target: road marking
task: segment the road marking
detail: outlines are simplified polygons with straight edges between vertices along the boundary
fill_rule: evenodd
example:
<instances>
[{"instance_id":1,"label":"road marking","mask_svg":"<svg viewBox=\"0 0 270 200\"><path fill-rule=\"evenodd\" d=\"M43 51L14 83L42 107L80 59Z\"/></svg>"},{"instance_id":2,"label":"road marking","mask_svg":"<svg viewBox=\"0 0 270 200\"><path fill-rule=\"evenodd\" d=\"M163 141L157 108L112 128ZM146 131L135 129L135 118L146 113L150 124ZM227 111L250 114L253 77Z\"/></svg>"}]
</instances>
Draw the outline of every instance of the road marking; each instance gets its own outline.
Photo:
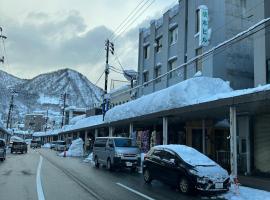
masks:
<instances>
[{"instance_id":1,"label":"road marking","mask_svg":"<svg viewBox=\"0 0 270 200\"><path fill-rule=\"evenodd\" d=\"M156 200L150 197L135 190L131 188L120 183L115 183L118 185L136 194L140 196L146 198L144 199L152 200Z\"/></svg>"},{"instance_id":2,"label":"road marking","mask_svg":"<svg viewBox=\"0 0 270 200\"><path fill-rule=\"evenodd\" d=\"M44 194L43 191L41 181L41 177L40 175L41 169L43 158L41 155L40 158L37 170L36 179L37 192L38 196L38 200L45 200Z\"/></svg>"}]
</instances>

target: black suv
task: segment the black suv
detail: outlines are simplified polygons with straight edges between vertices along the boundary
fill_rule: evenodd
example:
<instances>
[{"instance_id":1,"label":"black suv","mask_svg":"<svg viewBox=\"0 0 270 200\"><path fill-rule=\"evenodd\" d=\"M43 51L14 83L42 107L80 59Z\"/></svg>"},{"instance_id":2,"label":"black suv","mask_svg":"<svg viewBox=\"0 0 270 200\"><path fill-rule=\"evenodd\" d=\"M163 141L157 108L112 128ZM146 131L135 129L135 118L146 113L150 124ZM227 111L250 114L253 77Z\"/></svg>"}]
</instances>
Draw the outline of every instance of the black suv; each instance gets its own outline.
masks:
<instances>
[{"instance_id":1,"label":"black suv","mask_svg":"<svg viewBox=\"0 0 270 200\"><path fill-rule=\"evenodd\" d=\"M24 142L13 142L11 148L11 153L15 153L13 152L19 153L17 152L23 153L27 153L27 144Z\"/></svg>"},{"instance_id":2,"label":"black suv","mask_svg":"<svg viewBox=\"0 0 270 200\"><path fill-rule=\"evenodd\" d=\"M189 193L194 190L206 192L223 192L228 191L230 184L228 172L222 168L216 163L203 154L192 148L184 145L161 145L152 148L145 156L143 164L143 171L144 179L146 183L151 183L152 179L157 179L170 185L175 186L183 193Z\"/></svg>"}]
</instances>

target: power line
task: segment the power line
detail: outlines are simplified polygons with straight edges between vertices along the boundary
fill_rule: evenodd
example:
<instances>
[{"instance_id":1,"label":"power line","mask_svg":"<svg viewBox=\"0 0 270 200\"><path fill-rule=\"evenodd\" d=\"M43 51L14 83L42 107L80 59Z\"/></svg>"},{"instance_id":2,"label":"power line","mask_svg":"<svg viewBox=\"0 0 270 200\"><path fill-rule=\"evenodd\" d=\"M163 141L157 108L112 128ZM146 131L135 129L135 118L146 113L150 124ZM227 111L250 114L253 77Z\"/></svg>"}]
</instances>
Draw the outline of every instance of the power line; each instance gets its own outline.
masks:
<instances>
[{"instance_id":1,"label":"power line","mask_svg":"<svg viewBox=\"0 0 270 200\"><path fill-rule=\"evenodd\" d=\"M113 33L108 37L111 39L113 38L111 37L115 35L117 31L121 30L121 28L123 28L130 17L132 17L136 10L139 9L140 5L145 1L143 0L131 11L131 13L116 27L118 28L114 29ZM148 1L150 0L146 0Z\"/></svg>"},{"instance_id":2,"label":"power line","mask_svg":"<svg viewBox=\"0 0 270 200\"><path fill-rule=\"evenodd\" d=\"M95 84L96 86L100 80L105 72L104 70L103 72L97 80Z\"/></svg>"},{"instance_id":3,"label":"power line","mask_svg":"<svg viewBox=\"0 0 270 200\"><path fill-rule=\"evenodd\" d=\"M133 88L120 93L115 96L121 95L127 92L130 92L136 89L138 89L153 82L166 76L171 73L191 64L197 61L197 60L201 60L201 62L203 62L210 58L207 56L209 56L213 54L215 55L220 53L227 49L226 48L222 49L218 52L214 52L217 50L218 50L223 47L228 47L262 30L270 26L270 23L264 26L264 24L265 24L270 21L270 18L267 18L263 20L252 26L246 30L239 33L233 37L221 43L220 43L214 47L202 54L194 57L190 59L190 60L171 70L159 76ZM246 34L254 30L262 25L263 27L262 27L255 31L249 34Z\"/></svg>"}]
</instances>

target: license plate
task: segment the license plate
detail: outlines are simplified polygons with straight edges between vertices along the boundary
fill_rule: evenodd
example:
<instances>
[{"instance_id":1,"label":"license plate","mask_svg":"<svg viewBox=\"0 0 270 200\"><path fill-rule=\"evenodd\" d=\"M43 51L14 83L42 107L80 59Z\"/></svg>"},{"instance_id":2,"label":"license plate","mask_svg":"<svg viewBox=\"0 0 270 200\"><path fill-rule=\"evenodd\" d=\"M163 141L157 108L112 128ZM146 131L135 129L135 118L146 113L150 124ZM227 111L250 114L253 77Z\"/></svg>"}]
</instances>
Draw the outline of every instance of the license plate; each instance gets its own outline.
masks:
<instances>
[{"instance_id":1,"label":"license plate","mask_svg":"<svg viewBox=\"0 0 270 200\"><path fill-rule=\"evenodd\" d=\"M133 166L132 165L132 163L130 162L126 162L126 166L129 167Z\"/></svg>"},{"instance_id":2,"label":"license plate","mask_svg":"<svg viewBox=\"0 0 270 200\"><path fill-rule=\"evenodd\" d=\"M215 183L215 188L218 189L222 189L223 187L223 183Z\"/></svg>"}]
</instances>

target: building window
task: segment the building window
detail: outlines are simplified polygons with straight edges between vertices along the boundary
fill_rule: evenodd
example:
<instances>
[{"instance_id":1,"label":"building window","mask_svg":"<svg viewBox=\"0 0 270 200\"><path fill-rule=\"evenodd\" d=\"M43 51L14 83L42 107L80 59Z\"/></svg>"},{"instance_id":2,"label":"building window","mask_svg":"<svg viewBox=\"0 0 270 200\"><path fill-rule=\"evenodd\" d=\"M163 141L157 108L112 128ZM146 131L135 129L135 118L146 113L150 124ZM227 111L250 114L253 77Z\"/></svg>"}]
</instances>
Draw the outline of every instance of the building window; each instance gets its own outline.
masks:
<instances>
[{"instance_id":1,"label":"building window","mask_svg":"<svg viewBox=\"0 0 270 200\"><path fill-rule=\"evenodd\" d=\"M156 78L160 76L161 76L161 66L157 66L154 71L154 77ZM154 81L157 83L161 81L161 78L159 78Z\"/></svg>"},{"instance_id":2,"label":"building window","mask_svg":"<svg viewBox=\"0 0 270 200\"><path fill-rule=\"evenodd\" d=\"M144 47L144 59L148 59L150 54L150 45L148 45Z\"/></svg>"},{"instance_id":3,"label":"building window","mask_svg":"<svg viewBox=\"0 0 270 200\"><path fill-rule=\"evenodd\" d=\"M156 39L156 48L155 46L156 53L160 52L162 47L162 37L160 37Z\"/></svg>"},{"instance_id":4,"label":"building window","mask_svg":"<svg viewBox=\"0 0 270 200\"><path fill-rule=\"evenodd\" d=\"M195 23L196 25L195 30L197 34L200 30L200 9L197 9L196 12L196 22Z\"/></svg>"},{"instance_id":5,"label":"building window","mask_svg":"<svg viewBox=\"0 0 270 200\"><path fill-rule=\"evenodd\" d=\"M149 72L147 71L143 73L143 83L145 83L149 81Z\"/></svg>"},{"instance_id":6,"label":"building window","mask_svg":"<svg viewBox=\"0 0 270 200\"><path fill-rule=\"evenodd\" d=\"M172 29L169 31L169 41L170 45L175 44L177 42L178 38L178 27L176 27Z\"/></svg>"},{"instance_id":7,"label":"building window","mask_svg":"<svg viewBox=\"0 0 270 200\"><path fill-rule=\"evenodd\" d=\"M171 61L170 61L168 65L168 71L170 71L176 68L177 66L177 60L175 59ZM177 77L176 76L177 74L176 70L174 71L169 73L169 78Z\"/></svg>"},{"instance_id":8,"label":"building window","mask_svg":"<svg viewBox=\"0 0 270 200\"><path fill-rule=\"evenodd\" d=\"M201 71L202 71L202 58L198 59L196 61L196 72ZM203 54L202 53L202 48L198 48L197 50L196 48L196 56Z\"/></svg>"},{"instance_id":9,"label":"building window","mask_svg":"<svg viewBox=\"0 0 270 200\"><path fill-rule=\"evenodd\" d=\"M266 69L267 67L266 72L266 74L267 78L266 76L267 82L268 85L270 82L270 59L268 59L266 63Z\"/></svg>"}]
</instances>

